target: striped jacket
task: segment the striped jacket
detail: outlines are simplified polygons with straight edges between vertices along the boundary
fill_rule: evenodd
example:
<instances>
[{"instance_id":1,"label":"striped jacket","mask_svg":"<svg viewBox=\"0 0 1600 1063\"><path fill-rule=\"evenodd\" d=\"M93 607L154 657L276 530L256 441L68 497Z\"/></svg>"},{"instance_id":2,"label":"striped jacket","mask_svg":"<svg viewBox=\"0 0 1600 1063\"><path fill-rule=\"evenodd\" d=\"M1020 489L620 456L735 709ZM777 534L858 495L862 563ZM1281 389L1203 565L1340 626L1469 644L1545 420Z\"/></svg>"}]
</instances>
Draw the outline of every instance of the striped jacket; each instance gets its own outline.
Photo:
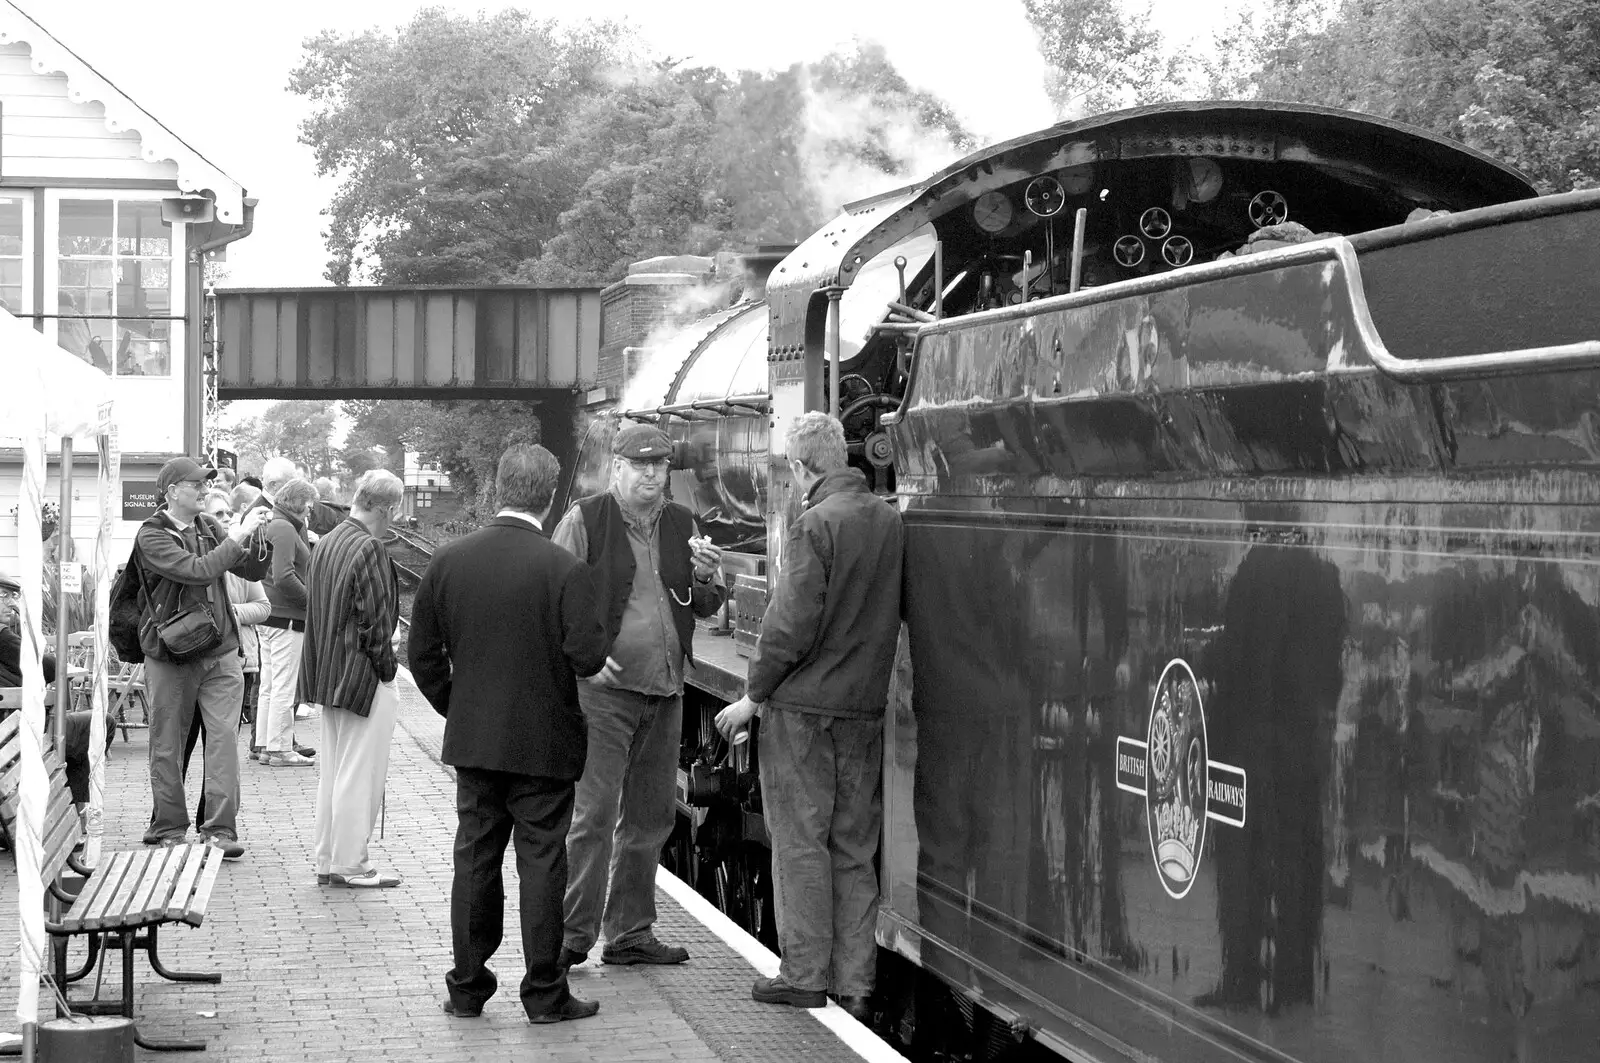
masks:
<instances>
[{"instance_id":1,"label":"striped jacket","mask_svg":"<svg viewBox=\"0 0 1600 1063\"><path fill-rule=\"evenodd\" d=\"M343 709L366 717L379 683L392 681L398 671L391 640L398 618L398 587L394 567L383 545L355 518L347 518L322 537L312 552L307 581L307 611L296 701Z\"/></svg>"}]
</instances>

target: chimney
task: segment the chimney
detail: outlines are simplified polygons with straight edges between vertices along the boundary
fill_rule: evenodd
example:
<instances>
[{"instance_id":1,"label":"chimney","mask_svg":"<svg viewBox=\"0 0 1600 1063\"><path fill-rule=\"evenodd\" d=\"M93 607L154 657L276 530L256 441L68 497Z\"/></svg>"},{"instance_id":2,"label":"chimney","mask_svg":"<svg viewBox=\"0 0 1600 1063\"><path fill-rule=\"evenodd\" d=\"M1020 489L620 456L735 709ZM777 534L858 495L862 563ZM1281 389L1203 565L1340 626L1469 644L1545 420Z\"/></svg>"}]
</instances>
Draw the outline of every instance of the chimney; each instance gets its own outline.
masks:
<instances>
[{"instance_id":1,"label":"chimney","mask_svg":"<svg viewBox=\"0 0 1600 1063\"><path fill-rule=\"evenodd\" d=\"M768 279L775 268L798 245L792 244L761 244L751 251L741 255L739 261L744 274L744 286L747 297L754 300L765 299Z\"/></svg>"}]
</instances>

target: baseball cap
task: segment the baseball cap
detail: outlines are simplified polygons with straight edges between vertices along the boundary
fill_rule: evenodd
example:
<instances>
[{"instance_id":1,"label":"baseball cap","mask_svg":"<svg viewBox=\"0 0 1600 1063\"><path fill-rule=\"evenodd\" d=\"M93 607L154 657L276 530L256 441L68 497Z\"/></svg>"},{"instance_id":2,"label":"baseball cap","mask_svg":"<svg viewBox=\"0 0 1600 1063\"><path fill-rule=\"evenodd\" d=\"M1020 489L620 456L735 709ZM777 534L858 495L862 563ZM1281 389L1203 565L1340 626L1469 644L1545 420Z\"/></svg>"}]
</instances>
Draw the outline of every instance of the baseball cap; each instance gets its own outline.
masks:
<instances>
[{"instance_id":1,"label":"baseball cap","mask_svg":"<svg viewBox=\"0 0 1600 1063\"><path fill-rule=\"evenodd\" d=\"M672 457L673 447L669 437L660 429L650 424L634 424L620 430L613 439L613 453L626 459L641 460L656 460Z\"/></svg>"},{"instance_id":2,"label":"baseball cap","mask_svg":"<svg viewBox=\"0 0 1600 1063\"><path fill-rule=\"evenodd\" d=\"M161 469L156 482L158 500L164 499L167 488L176 483L187 480L209 481L215 477L216 470L202 465L194 459L186 456L170 459Z\"/></svg>"}]
</instances>

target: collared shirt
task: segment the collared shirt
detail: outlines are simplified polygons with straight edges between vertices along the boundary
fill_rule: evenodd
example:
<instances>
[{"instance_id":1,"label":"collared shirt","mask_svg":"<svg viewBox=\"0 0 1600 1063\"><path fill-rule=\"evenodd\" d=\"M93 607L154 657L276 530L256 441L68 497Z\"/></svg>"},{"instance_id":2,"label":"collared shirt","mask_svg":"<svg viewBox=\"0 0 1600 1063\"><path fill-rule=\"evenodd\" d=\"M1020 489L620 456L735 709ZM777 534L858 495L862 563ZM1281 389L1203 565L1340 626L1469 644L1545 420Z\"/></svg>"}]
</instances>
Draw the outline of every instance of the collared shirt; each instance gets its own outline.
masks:
<instances>
[{"instance_id":1,"label":"collared shirt","mask_svg":"<svg viewBox=\"0 0 1600 1063\"><path fill-rule=\"evenodd\" d=\"M496 519L503 517L512 517L526 522L532 525L536 530L543 531L543 526L539 518L528 512L503 507L496 515Z\"/></svg>"}]
</instances>

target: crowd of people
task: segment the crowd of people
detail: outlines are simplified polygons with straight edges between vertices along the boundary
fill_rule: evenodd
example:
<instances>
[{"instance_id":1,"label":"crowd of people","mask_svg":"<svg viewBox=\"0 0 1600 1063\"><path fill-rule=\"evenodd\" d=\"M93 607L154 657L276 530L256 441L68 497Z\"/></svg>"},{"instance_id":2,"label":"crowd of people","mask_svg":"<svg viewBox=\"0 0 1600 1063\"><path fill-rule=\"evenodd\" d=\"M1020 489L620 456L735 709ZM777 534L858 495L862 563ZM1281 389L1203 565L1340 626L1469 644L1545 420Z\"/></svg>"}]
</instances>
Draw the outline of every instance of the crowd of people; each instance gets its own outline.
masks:
<instances>
[{"instance_id":1,"label":"crowd of people","mask_svg":"<svg viewBox=\"0 0 1600 1063\"><path fill-rule=\"evenodd\" d=\"M477 1017L498 986L489 964L503 939L505 846L515 844L524 969L518 996L532 1023L592 1017L600 1006L572 995L567 977L603 937L602 963L676 965L691 959L685 947L656 938L655 867L673 826L685 672L692 658L695 618L713 616L727 600L719 550L665 490L673 447L658 427L634 424L616 433L609 489L576 502L551 526L559 463L543 446L515 445L500 458L495 484L500 510L487 526L439 548L415 592L407 654L417 687L445 721L442 760L456 769L457 819L450 904L452 960L443 1008L451 1017ZM262 767L319 767L312 862L319 885L393 889L403 878L369 859L397 714L399 586L384 544L402 500L402 482L384 469L362 475L348 510L333 507L286 459L269 460L259 483L226 479L190 458L175 458L158 475L161 506L138 530L136 555L143 569L140 636L151 703L149 844L176 844L188 836L185 778L193 748L204 749L195 830L231 860L240 858L238 727L252 725L251 754ZM790 422L785 451L804 506L789 528L781 571L749 669L746 697L720 712L715 724L732 742L759 716L760 781L772 852L782 962L778 976L756 980L751 996L768 1003L820 1008L829 997L864 1018L874 976L883 714L899 628L900 518L849 465L839 420L813 412ZM297 710L321 715L317 749L294 740Z\"/></svg>"}]
</instances>

